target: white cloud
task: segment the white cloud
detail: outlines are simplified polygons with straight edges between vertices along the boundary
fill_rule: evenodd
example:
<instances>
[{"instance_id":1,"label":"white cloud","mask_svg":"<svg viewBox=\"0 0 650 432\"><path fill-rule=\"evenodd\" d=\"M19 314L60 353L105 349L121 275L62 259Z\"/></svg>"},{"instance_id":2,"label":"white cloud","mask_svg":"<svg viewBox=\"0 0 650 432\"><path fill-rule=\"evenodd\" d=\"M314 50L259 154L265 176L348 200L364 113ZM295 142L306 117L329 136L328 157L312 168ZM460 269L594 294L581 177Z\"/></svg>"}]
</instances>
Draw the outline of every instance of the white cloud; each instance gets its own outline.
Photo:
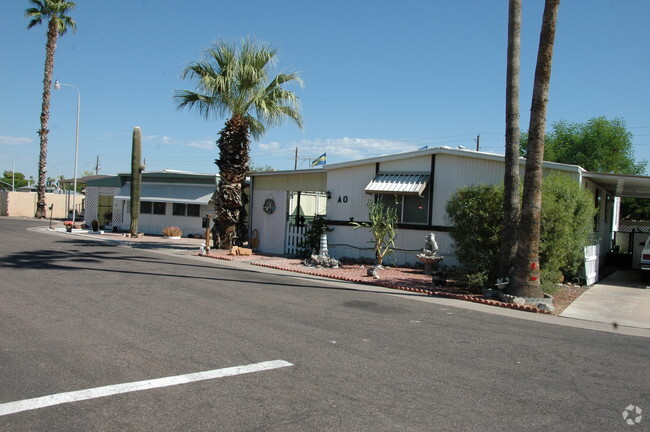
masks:
<instances>
[{"instance_id":1,"label":"white cloud","mask_svg":"<svg viewBox=\"0 0 650 432\"><path fill-rule=\"evenodd\" d=\"M416 150L422 146L410 140L396 140L369 138L362 138L342 137L340 138L332 138L309 140L303 140L285 144L281 144L276 142L259 144L259 150L263 152L270 152L277 153L290 151L298 147L301 154L306 155L312 155L316 157L323 153L327 153L329 160L335 159L340 162L365 158L388 154L398 153Z\"/></svg>"},{"instance_id":2,"label":"white cloud","mask_svg":"<svg viewBox=\"0 0 650 432\"><path fill-rule=\"evenodd\" d=\"M269 152L273 152L279 150L285 150L285 148L283 148L282 144L278 142L273 142L269 143L260 143L258 148L262 151Z\"/></svg>"},{"instance_id":3,"label":"white cloud","mask_svg":"<svg viewBox=\"0 0 650 432\"><path fill-rule=\"evenodd\" d=\"M181 145L207 150L213 150L217 148L215 143L214 140L200 140L196 141L193 141L186 143L179 144Z\"/></svg>"},{"instance_id":4,"label":"white cloud","mask_svg":"<svg viewBox=\"0 0 650 432\"><path fill-rule=\"evenodd\" d=\"M30 138L22 137L18 137L0 136L0 144L9 145L21 145L28 144L34 142L34 139Z\"/></svg>"}]
</instances>

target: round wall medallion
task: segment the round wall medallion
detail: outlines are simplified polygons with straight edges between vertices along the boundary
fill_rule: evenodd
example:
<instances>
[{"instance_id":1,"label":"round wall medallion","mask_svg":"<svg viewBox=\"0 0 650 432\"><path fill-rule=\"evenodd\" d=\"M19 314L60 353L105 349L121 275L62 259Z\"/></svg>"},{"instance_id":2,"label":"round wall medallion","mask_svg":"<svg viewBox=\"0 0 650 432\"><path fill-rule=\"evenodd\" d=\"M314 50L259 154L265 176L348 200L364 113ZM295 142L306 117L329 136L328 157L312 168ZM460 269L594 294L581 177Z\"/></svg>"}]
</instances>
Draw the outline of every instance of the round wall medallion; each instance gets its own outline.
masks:
<instances>
[{"instance_id":1,"label":"round wall medallion","mask_svg":"<svg viewBox=\"0 0 650 432\"><path fill-rule=\"evenodd\" d=\"M263 206L263 211L268 214L271 214L275 212L276 206L273 198L267 198L264 203Z\"/></svg>"}]
</instances>

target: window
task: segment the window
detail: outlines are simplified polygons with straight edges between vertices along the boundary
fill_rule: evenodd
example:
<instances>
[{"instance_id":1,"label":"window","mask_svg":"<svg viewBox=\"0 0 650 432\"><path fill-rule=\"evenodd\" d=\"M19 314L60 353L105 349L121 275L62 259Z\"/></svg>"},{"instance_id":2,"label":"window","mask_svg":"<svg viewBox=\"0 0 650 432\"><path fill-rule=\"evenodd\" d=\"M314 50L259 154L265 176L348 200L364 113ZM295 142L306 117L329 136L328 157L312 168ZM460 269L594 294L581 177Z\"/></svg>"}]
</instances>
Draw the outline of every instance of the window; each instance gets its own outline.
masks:
<instances>
[{"instance_id":1,"label":"window","mask_svg":"<svg viewBox=\"0 0 650 432\"><path fill-rule=\"evenodd\" d=\"M399 223L428 224L428 210L429 206L428 195L428 186L421 196L415 195L393 195L383 194L379 195L379 199L387 206L397 209Z\"/></svg>"},{"instance_id":2,"label":"window","mask_svg":"<svg viewBox=\"0 0 650 432\"><path fill-rule=\"evenodd\" d=\"M140 213L144 214L148 214L165 215L166 213L166 203L162 202L141 201L140 206Z\"/></svg>"},{"instance_id":3,"label":"window","mask_svg":"<svg viewBox=\"0 0 650 432\"><path fill-rule=\"evenodd\" d=\"M195 204L173 203L172 214L178 216L191 216L196 217L200 216L200 205Z\"/></svg>"}]
</instances>

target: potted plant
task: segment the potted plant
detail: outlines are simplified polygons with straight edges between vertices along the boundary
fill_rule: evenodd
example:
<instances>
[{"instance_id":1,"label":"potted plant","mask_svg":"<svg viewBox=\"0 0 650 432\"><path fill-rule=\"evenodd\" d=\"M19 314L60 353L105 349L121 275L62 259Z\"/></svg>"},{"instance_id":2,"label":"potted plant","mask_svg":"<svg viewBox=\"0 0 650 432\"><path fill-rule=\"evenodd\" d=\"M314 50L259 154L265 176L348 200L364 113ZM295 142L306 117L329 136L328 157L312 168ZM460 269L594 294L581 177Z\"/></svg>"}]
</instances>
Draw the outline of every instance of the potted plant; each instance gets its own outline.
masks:
<instances>
[{"instance_id":1,"label":"potted plant","mask_svg":"<svg viewBox=\"0 0 650 432\"><path fill-rule=\"evenodd\" d=\"M182 230L177 226L167 226L169 227L165 227L162 231L163 235L165 238L174 239L180 239L182 235Z\"/></svg>"}]
</instances>

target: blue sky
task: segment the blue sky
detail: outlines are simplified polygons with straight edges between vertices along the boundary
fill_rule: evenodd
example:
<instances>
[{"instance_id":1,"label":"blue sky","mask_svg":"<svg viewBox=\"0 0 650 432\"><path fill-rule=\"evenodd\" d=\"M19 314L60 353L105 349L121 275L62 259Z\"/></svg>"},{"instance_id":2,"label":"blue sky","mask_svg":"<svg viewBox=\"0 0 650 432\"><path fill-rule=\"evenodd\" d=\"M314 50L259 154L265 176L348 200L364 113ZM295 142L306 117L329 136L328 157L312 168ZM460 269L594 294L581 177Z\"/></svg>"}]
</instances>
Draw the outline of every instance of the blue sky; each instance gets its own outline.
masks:
<instances>
[{"instance_id":1,"label":"blue sky","mask_svg":"<svg viewBox=\"0 0 650 432\"><path fill-rule=\"evenodd\" d=\"M444 145L474 148L478 133L482 150L503 154L507 11L507 0L473 1L358 0L298 1L141 0L79 1L71 14L78 24L77 32L60 37L56 53L54 77L63 83L75 85L81 91L81 109L78 174L94 170L98 155L103 175L129 171L132 127L141 126L144 135L143 152L148 171L172 169L215 174L218 152L215 142L225 118L206 121L190 110L178 111L172 97L175 89L194 89L194 82L180 79L181 70L217 38L236 42L249 35L280 48L278 72L299 71L306 85L298 90L305 124L303 131L290 123L275 128L251 146L254 165L270 165L278 169L293 169L295 147L299 147L299 168L308 168L308 161L327 151L329 163ZM646 0L564 0L560 8L547 121L583 122L598 115L624 118L633 135L636 160L650 159L650 2ZM28 1L6 0L0 3L0 169L17 171L36 177L39 144L38 135L46 26L26 30ZM52 92L47 176L73 176L76 93L71 87ZM543 0L524 1L520 111L522 130L527 130Z\"/></svg>"}]
</instances>

